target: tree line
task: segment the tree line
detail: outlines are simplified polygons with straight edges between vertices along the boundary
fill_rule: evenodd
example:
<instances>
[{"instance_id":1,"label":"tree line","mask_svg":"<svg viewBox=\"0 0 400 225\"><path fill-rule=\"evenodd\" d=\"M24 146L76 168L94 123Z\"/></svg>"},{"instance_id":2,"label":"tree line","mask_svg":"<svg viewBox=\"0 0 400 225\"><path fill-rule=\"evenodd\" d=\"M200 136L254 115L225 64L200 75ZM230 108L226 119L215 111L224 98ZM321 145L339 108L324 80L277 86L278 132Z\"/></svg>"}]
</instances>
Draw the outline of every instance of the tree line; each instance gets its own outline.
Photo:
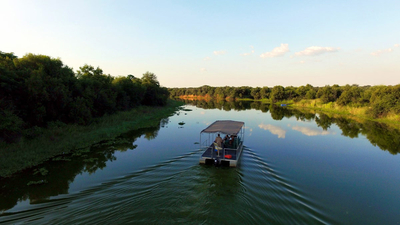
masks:
<instances>
[{"instance_id":1,"label":"tree line","mask_svg":"<svg viewBox=\"0 0 400 225\"><path fill-rule=\"evenodd\" d=\"M228 86L222 87L213 87L206 85L195 88L169 88L171 97L177 98L181 96L205 96L220 99L241 99L246 98L255 100L268 99L273 103L290 100L297 102L305 100L319 99L323 104L333 102L340 106L347 106L358 107L369 106L367 114L374 118L383 117L390 113L400 114L400 84L393 86L387 86L383 85L373 86L345 85L346 86L332 85L327 85L323 87L316 87L309 84L298 87L291 86L285 87L279 85L272 87L247 87L249 86L235 87Z\"/></svg>"},{"instance_id":2,"label":"tree line","mask_svg":"<svg viewBox=\"0 0 400 225\"><path fill-rule=\"evenodd\" d=\"M34 134L36 129L48 126L55 123L63 123L68 124L73 123L85 125L92 123L95 118L108 114L112 114L118 111L128 110L141 105L165 105L169 96L168 89L160 86L155 74L147 72L140 79L132 75L114 77L108 74L104 74L102 70L86 64L74 73L73 69L63 64L62 60L43 55L27 54L20 59L12 53L0 52L0 141L13 142L24 136L28 138Z\"/></svg>"}]
</instances>

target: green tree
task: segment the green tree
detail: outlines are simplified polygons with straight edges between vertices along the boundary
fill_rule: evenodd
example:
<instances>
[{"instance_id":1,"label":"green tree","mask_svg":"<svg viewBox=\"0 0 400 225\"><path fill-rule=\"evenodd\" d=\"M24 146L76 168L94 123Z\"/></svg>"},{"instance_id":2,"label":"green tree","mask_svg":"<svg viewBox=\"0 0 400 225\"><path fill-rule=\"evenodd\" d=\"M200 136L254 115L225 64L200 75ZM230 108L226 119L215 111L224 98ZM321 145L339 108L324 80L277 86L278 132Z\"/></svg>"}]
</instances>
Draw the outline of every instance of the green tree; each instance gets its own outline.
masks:
<instances>
[{"instance_id":1,"label":"green tree","mask_svg":"<svg viewBox=\"0 0 400 225\"><path fill-rule=\"evenodd\" d=\"M31 125L35 125L42 126L46 125L48 121L54 121L58 120L65 121L67 120L68 105L72 100L72 96L71 87L75 85L75 78L72 69L67 66L64 66L61 60L52 58L48 56L42 55L27 54L23 57L15 61L16 69L20 77L24 79L24 85L27 90L23 93L19 93L24 96L18 100L20 104L19 108L22 112L21 117Z\"/></svg>"},{"instance_id":2,"label":"green tree","mask_svg":"<svg viewBox=\"0 0 400 225\"><path fill-rule=\"evenodd\" d=\"M159 83L155 74L150 72L146 72L141 79L141 82L145 89L145 93L142 102L142 104L147 105L165 105L169 96L168 88L160 87Z\"/></svg>"},{"instance_id":3,"label":"green tree","mask_svg":"<svg viewBox=\"0 0 400 225\"><path fill-rule=\"evenodd\" d=\"M372 116L376 118L379 117L386 115L391 112L396 114L400 114L400 83L399 85L393 86L380 87L378 88L372 93L370 102L371 104L371 108L367 113Z\"/></svg>"},{"instance_id":4,"label":"green tree","mask_svg":"<svg viewBox=\"0 0 400 225\"><path fill-rule=\"evenodd\" d=\"M320 98L323 103L334 102L339 97L341 93L338 85L330 86L331 85L326 85L326 86L319 89L317 93L317 97Z\"/></svg>"},{"instance_id":5,"label":"green tree","mask_svg":"<svg viewBox=\"0 0 400 225\"><path fill-rule=\"evenodd\" d=\"M269 99L270 97L271 89L268 87L263 87L260 91L261 98L265 99Z\"/></svg>"},{"instance_id":6,"label":"green tree","mask_svg":"<svg viewBox=\"0 0 400 225\"><path fill-rule=\"evenodd\" d=\"M261 99L261 88L259 87L255 87L257 88L253 88L251 91L251 96L256 100Z\"/></svg>"},{"instance_id":7,"label":"green tree","mask_svg":"<svg viewBox=\"0 0 400 225\"><path fill-rule=\"evenodd\" d=\"M103 71L98 66L95 70L93 66L86 64L84 66L80 67L79 66L80 70L77 70L77 74L76 75L78 79L81 78L92 78L99 77L103 76Z\"/></svg>"},{"instance_id":8,"label":"green tree","mask_svg":"<svg viewBox=\"0 0 400 225\"><path fill-rule=\"evenodd\" d=\"M317 94L317 92L313 89L309 89L311 90L308 90L305 97L307 98L305 99L315 99Z\"/></svg>"},{"instance_id":9,"label":"green tree","mask_svg":"<svg viewBox=\"0 0 400 225\"><path fill-rule=\"evenodd\" d=\"M222 87L218 87L215 89L215 93L214 93L216 98L223 99L227 98L226 97L226 93L225 95L224 88Z\"/></svg>"},{"instance_id":10,"label":"green tree","mask_svg":"<svg viewBox=\"0 0 400 225\"><path fill-rule=\"evenodd\" d=\"M127 76L128 77L119 77L115 78L112 82L114 89L115 90L117 94L116 101L117 109L120 110L127 110L139 105L143 99L144 93L144 88L141 84L141 82L139 79L135 79L131 77Z\"/></svg>"},{"instance_id":11,"label":"green tree","mask_svg":"<svg viewBox=\"0 0 400 225\"><path fill-rule=\"evenodd\" d=\"M110 114L114 113L117 109L116 108L116 98L117 94L112 85L112 82L114 78L109 75L105 75L102 70L98 66L95 70L93 66L91 66L86 64L77 71L78 81L81 93L77 96L82 96L88 100L89 105L92 105L92 115L95 117L103 116L105 113Z\"/></svg>"},{"instance_id":12,"label":"green tree","mask_svg":"<svg viewBox=\"0 0 400 225\"><path fill-rule=\"evenodd\" d=\"M278 86L274 86L271 91L270 98L271 99L273 103L284 100L285 98L285 90L283 86L277 85Z\"/></svg>"},{"instance_id":13,"label":"green tree","mask_svg":"<svg viewBox=\"0 0 400 225\"><path fill-rule=\"evenodd\" d=\"M337 103L342 106L350 104L350 103L355 104L359 104L363 102L362 94L363 90L357 86L352 86L346 85L344 88L344 90L340 96L337 100Z\"/></svg>"},{"instance_id":14,"label":"green tree","mask_svg":"<svg viewBox=\"0 0 400 225\"><path fill-rule=\"evenodd\" d=\"M293 87L294 86L290 86L285 88L284 87L285 99L290 100L291 100L297 97L298 96L297 92L297 88Z\"/></svg>"},{"instance_id":15,"label":"green tree","mask_svg":"<svg viewBox=\"0 0 400 225\"><path fill-rule=\"evenodd\" d=\"M301 86L296 89L296 92L299 98L302 99L314 99L316 95L316 91L315 91L313 86L309 84L305 85L307 86Z\"/></svg>"},{"instance_id":16,"label":"green tree","mask_svg":"<svg viewBox=\"0 0 400 225\"><path fill-rule=\"evenodd\" d=\"M252 97L251 92L253 88L252 88L248 86L243 86L236 88L238 94L237 94L239 98L250 98Z\"/></svg>"}]
</instances>

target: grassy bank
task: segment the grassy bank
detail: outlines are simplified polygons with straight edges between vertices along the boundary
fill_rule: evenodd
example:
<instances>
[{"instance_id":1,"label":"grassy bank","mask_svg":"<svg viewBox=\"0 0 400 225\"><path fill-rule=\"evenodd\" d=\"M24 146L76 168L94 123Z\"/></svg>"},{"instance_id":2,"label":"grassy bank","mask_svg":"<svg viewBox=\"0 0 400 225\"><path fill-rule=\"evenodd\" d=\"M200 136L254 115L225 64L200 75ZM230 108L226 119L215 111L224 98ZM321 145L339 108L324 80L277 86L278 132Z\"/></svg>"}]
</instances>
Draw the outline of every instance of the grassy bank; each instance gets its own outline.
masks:
<instances>
[{"instance_id":1,"label":"grassy bank","mask_svg":"<svg viewBox=\"0 0 400 225\"><path fill-rule=\"evenodd\" d=\"M383 117L379 118L373 118L367 115L366 111L367 112L369 108L368 106L352 107L354 106L340 106L334 102L331 102L324 104L318 99L313 100L302 100L298 102L284 102L290 106L298 108L305 108L323 112L332 113L340 115L344 115L363 119L385 123L393 127L400 128L400 116L395 114L388 114Z\"/></svg>"},{"instance_id":2,"label":"grassy bank","mask_svg":"<svg viewBox=\"0 0 400 225\"><path fill-rule=\"evenodd\" d=\"M339 106L336 102L322 103L320 99L304 100L304 99L297 102L292 101L294 100L285 100L274 103L277 105L286 104L290 107L301 108L316 111L316 112L321 111L333 115L333 114L350 117L354 119L359 118L359 119L375 121L379 122L384 123L392 127L400 128L400 115L394 114L395 113L390 113L383 115L379 118L373 118L367 114L368 109L369 111L369 106L360 106L356 107L347 105L345 106ZM257 100L245 98L239 98L236 100L243 101L260 101L268 104L272 104L271 99L261 99Z\"/></svg>"},{"instance_id":3,"label":"grassy bank","mask_svg":"<svg viewBox=\"0 0 400 225\"><path fill-rule=\"evenodd\" d=\"M48 128L39 131L39 136L30 140L24 139L17 143L11 144L6 144L2 143L0 147L0 176L5 177L9 176L17 172L40 164L58 155L70 153L79 150L90 150L91 145L107 140L112 140L124 133L133 130L141 128L157 126L161 119L172 115L183 103L176 101L169 100L167 106L161 107L156 107L142 106L129 111L119 112L115 114L102 117L98 119L90 125L86 126L77 125L53 124Z\"/></svg>"}]
</instances>

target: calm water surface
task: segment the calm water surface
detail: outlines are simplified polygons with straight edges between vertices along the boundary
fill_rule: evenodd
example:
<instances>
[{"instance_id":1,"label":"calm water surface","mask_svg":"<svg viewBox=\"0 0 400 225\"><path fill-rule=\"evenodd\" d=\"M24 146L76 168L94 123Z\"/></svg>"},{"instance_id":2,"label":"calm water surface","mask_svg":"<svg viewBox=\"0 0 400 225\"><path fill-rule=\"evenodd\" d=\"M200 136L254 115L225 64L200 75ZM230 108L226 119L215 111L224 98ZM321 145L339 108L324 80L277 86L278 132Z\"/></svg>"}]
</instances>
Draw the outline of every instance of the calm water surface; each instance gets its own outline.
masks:
<instances>
[{"instance_id":1,"label":"calm water surface","mask_svg":"<svg viewBox=\"0 0 400 225\"><path fill-rule=\"evenodd\" d=\"M59 157L32 170L8 179L0 180L0 223L59 224L83 223L92 224L102 223L123 224L171 224L175 223L194 224L399 224L400 192L400 158L398 154L400 147L400 131L381 124L371 122L362 123L342 118L335 118L322 114L315 114L255 103L227 103L193 102L186 105L184 110L161 121L159 127L140 130L123 135L124 142L94 147L91 152L78 152L73 155ZM214 121L220 119L240 120L245 122L245 147L238 168L228 168L199 165L198 161L202 152L198 144L200 131ZM26 184L43 181L43 184Z\"/></svg>"}]
</instances>

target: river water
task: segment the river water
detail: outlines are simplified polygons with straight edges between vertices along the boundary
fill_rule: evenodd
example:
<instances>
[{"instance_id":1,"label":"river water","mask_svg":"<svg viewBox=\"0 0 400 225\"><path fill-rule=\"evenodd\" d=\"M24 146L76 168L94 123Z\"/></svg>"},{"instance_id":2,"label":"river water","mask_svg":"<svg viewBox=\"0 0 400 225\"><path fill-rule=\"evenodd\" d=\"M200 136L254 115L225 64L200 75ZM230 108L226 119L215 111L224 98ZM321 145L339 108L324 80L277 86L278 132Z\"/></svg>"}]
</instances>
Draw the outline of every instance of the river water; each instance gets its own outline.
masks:
<instances>
[{"instance_id":1,"label":"river water","mask_svg":"<svg viewBox=\"0 0 400 225\"><path fill-rule=\"evenodd\" d=\"M179 223L188 224L400 224L398 211L400 207L400 156L400 131L379 123L358 121L319 113L305 112L253 102L212 102L196 101L187 103L184 108L171 117L163 119L157 127L139 130L122 135L120 143L108 143L93 147L91 152L76 152L72 155L61 156L35 168L10 178L0 180L0 223L17 224L21 223L38 224L174 224ZM197 164L202 151L199 146L200 131L216 120L236 120L245 122L244 150L237 168L217 167Z\"/></svg>"}]
</instances>

